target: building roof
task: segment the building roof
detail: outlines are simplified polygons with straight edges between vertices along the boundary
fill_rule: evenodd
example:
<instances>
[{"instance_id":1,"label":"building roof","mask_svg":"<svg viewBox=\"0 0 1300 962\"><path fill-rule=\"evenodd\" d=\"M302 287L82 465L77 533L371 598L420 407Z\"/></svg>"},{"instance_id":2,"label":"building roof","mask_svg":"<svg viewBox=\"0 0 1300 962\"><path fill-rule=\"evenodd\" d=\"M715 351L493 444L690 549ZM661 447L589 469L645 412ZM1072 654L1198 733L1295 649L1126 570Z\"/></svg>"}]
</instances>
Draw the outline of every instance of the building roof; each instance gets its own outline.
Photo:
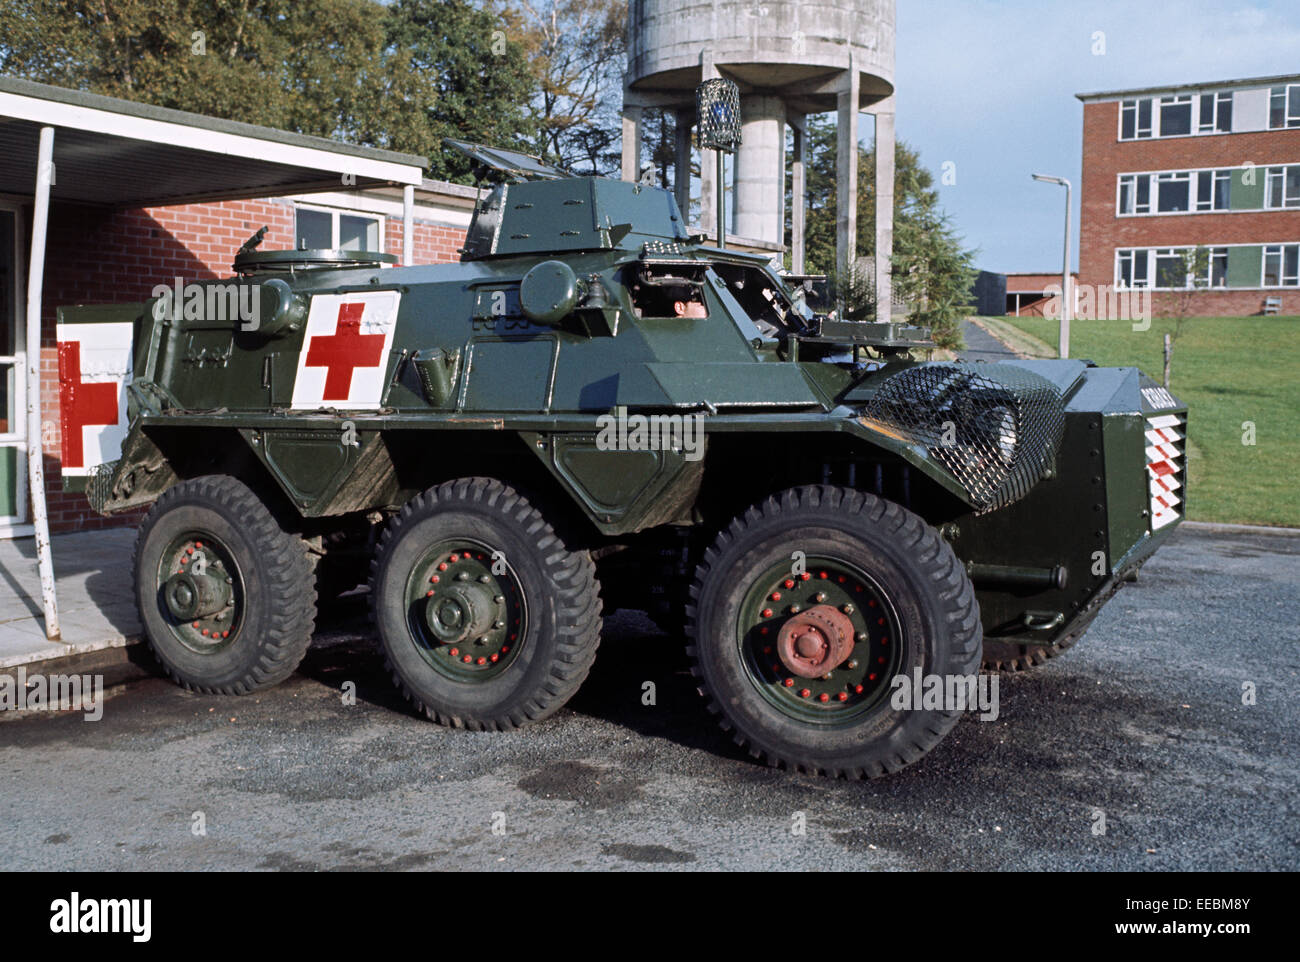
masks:
<instances>
[{"instance_id":1,"label":"building roof","mask_svg":"<svg viewBox=\"0 0 1300 962\"><path fill-rule=\"evenodd\" d=\"M1211 89L1223 89L1243 87L1259 87L1290 83L1300 83L1300 74L1286 75L1177 84L1087 93L1076 93L1076 98L1084 102L1177 92L1186 92Z\"/></svg>"},{"instance_id":2,"label":"building roof","mask_svg":"<svg viewBox=\"0 0 1300 962\"><path fill-rule=\"evenodd\" d=\"M423 185L427 158L361 146L0 76L0 192L28 195L33 191L40 127L54 127L54 200L131 207L403 184Z\"/></svg>"}]
</instances>

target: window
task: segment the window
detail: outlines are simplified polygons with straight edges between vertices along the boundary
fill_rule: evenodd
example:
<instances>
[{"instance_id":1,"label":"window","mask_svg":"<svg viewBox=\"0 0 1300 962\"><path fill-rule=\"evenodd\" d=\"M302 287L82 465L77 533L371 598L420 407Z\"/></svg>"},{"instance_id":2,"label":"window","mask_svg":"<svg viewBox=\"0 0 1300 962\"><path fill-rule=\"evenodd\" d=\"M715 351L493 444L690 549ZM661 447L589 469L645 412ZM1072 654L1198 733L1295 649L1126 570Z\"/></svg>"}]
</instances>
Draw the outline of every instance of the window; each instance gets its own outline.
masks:
<instances>
[{"instance_id":1,"label":"window","mask_svg":"<svg viewBox=\"0 0 1300 962\"><path fill-rule=\"evenodd\" d=\"M1199 94L1199 115L1197 132L1202 134L1231 131L1233 101L1231 92Z\"/></svg>"},{"instance_id":2,"label":"window","mask_svg":"<svg viewBox=\"0 0 1300 962\"><path fill-rule=\"evenodd\" d=\"M1265 208L1275 209L1300 207L1300 165L1268 167L1266 175Z\"/></svg>"},{"instance_id":3,"label":"window","mask_svg":"<svg viewBox=\"0 0 1300 962\"><path fill-rule=\"evenodd\" d=\"M295 210L295 241L298 249L331 249L377 251L382 251L382 220L380 216L340 210L297 206Z\"/></svg>"},{"instance_id":4,"label":"window","mask_svg":"<svg viewBox=\"0 0 1300 962\"><path fill-rule=\"evenodd\" d=\"M1228 249L1224 247L1209 248L1209 254L1206 274L1200 279L1203 285L1211 287L1226 287L1228 258Z\"/></svg>"},{"instance_id":5,"label":"window","mask_svg":"<svg viewBox=\"0 0 1300 962\"><path fill-rule=\"evenodd\" d=\"M1119 289L1142 288L1149 287L1148 264L1149 259L1147 250L1118 250L1117 255L1117 274L1116 285Z\"/></svg>"},{"instance_id":6,"label":"window","mask_svg":"<svg viewBox=\"0 0 1300 962\"><path fill-rule=\"evenodd\" d=\"M1264 247L1262 286L1266 287L1300 286L1300 243L1289 245L1273 245Z\"/></svg>"},{"instance_id":7,"label":"window","mask_svg":"<svg viewBox=\"0 0 1300 962\"><path fill-rule=\"evenodd\" d=\"M1148 138L1152 136L1152 101L1149 97L1141 100L1124 100L1121 105L1121 140Z\"/></svg>"},{"instance_id":8,"label":"window","mask_svg":"<svg viewBox=\"0 0 1300 962\"><path fill-rule=\"evenodd\" d=\"M1159 289L1183 288L1187 286L1187 273L1183 260L1183 249L1160 249L1154 251L1155 265L1155 287Z\"/></svg>"},{"instance_id":9,"label":"window","mask_svg":"<svg viewBox=\"0 0 1300 962\"><path fill-rule=\"evenodd\" d=\"M1191 95L1163 96L1160 101L1160 137L1188 135L1192 132L1192 100Z\"/></svg>"},{"instance_id":10,"label":"window","mask_svg":"<svg viewBox=\"0 0 1300 962\"><path fill-rule=\"evenodd\" d=\"M1129 174L1119 176L1119 189L1118 212L1121 215L1146 214L1151 212L1150 199L1150 189L1151 177L1147 174Z\"/></svg>"},{"instance_id":11,"label":"window","mask_svg":"<svg viewBox=\"0 0 1300 962\"><path fill-rule=\"evenodd\" d=\"M1116 288L1148 288L1164 290L1186 289L1193 285L1185 260L1196 248L1183 247L1159 249L1126 249L1117 251ZM1195 277L1196 287L1227 287L1228 246L1206 248L1203 268ZM1154 269L1154 279L1149 273Z\"/></svg>"},{"instance_id":12,"label":"window","mask_svg":"<svg viewBox=\"0 0 1300 962\"><path fill-rule=\"evenodd\" d=\"M1271 89L1269 124L1270 129L1293 128L1300 127L1300 84L1283 85Z\"/></svg>"},{"instance_id":13,"label":"window","mask_svg":"<svg viewBox=\"0 0 1300 962\"><path fill-rule=\"evenodd\" d=\"M1197 190L1196 211L1229 210L1229 195L1231 174L1229 170L1205 170L1197 172Z\"/></svg>"},{"instance_id":14,"label":"window","mask_svg":"<svg viewBox=\"0 0 1300 962\"><path fill-rule=\"evenodd\" d=\"M1191 174L1187 172L1157 174L1158 195L1157 210L1161 213L1175 213L1190 211L1190 194Z\"/></svg>"}]
</instances>

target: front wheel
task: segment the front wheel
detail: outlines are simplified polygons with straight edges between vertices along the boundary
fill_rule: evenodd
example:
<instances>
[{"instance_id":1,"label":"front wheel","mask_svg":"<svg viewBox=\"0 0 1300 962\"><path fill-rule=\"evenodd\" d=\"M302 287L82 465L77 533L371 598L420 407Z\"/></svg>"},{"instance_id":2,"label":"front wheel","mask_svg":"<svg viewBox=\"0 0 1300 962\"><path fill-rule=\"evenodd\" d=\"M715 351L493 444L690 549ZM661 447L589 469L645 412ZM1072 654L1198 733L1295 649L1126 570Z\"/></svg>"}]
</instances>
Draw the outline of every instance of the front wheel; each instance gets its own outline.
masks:
<instances>
[{"instance_id":1,"label":"front wheel","mask_svg":"<svg viewBox=\"0 0 1300 962\"><path fill-rule=\"evenodd\" d=\"M288 677L300 662L312 640L316 600L312 569L303 539L283 529L256 495L237 478L213 475L184 481L167 490L152 507L138 531L134 561L135 593L146 640L167 673L186 688L209 693L242 694L274 685Z\"/></svg>"},{"instance_id":2,"label":"front wheel","mask_svg":"<svg viewBox=\"0 0 1300 962\"><path fill-rule=\"evenodd\" d=\"M980 664L982 634L977 600L962 566L935 530L901 506L855 490L828 485L789 489L748 510L719 535L697 570L688 611L692 670L710 707L741 746L772 764L811 773L854 778L879 776L916 761L954 726L962 712L954 706L924 707L893 708L892 681L900 675L975 678Z\"/></svg>"}]
</instances>

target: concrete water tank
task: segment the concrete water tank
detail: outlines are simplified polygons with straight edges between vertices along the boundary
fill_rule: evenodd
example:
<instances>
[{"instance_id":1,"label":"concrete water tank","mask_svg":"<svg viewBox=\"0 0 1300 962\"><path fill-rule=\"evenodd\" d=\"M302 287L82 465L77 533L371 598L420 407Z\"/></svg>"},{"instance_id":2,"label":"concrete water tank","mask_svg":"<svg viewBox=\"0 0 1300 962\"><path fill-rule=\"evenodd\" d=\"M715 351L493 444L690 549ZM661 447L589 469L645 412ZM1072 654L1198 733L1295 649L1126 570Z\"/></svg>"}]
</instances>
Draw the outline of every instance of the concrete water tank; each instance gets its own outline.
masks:
<instances>
[{"instance_id":1,"label":"concrete water tank","mask_svg":"<svg viewBox=\"0 0 1300 962\"><path fill-rule=\"evenodd\" d=\"M877 183L886 187L878 192L876 277L888 280L887 254L892 244L893 123L895 0L801 0L628 0L629 55L624 97L624 177L639 175L641 111L647 107L669 107L677 118L678 204L688 210L689 156L695 89L702 80L721 75L735 81L741 90L742 142L734 163L733 232L742 237L779 244L784 240L785 126L795 129L795 196L799 201L793 214L792 252L795 271L802 271L802 162L804 116L837 110L839 138L837 244L841 269L856 244L857 152L846 147L857 142L859 111L876 113ZM703 162L700 222L705 231L714 229L712 162Z\"/></svg>"}]
</instances>

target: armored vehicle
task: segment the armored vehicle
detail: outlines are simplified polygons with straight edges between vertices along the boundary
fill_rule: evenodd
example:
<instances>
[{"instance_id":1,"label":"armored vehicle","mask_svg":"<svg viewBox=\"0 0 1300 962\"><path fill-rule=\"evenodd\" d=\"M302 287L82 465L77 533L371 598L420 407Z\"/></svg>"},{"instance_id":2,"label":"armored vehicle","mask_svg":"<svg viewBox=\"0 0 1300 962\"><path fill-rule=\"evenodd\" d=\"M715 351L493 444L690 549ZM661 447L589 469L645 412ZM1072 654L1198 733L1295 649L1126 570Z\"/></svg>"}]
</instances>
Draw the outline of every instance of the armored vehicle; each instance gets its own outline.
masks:
<instances>
[{"instance_id":1,"label":"armored vehicle","mask_svg":"<svg viewBox=\"0 0 1300 962\"><path fill-rule=\"evenodd\" d=\"M312 638L318 598L367 583L377 635L393 678L418 711L447 726L508 730L552 715L580 687L596 655L604 612L643 609L685 646L707 708L749 753L788 768L847 777L879 776L915 761L952 729L964 707L948 698L898 704L899 680L974 681L981 669L1024 669L1073 645L1105 602L1169 535L1183 514L1185 406L1137 370L1073 360L976 363L929 361L927 332L905 324L852 321L816 312L764 256L711 246L689 232L671 193L655 186L561 173L504 152L464 148L501 180L481 192L459 263L398 268L383 254L333 250L262 251L253 240L235 258L236 277L127 307L64 309L60 339L108 322L129 325L133 342L126 431L120 453L83 477L93 507L107 514L150 505L138 532L133 575L145 635L163 667L195 691L242 694L279 682L294 670Z\"/></svg>"}]
</instances>

